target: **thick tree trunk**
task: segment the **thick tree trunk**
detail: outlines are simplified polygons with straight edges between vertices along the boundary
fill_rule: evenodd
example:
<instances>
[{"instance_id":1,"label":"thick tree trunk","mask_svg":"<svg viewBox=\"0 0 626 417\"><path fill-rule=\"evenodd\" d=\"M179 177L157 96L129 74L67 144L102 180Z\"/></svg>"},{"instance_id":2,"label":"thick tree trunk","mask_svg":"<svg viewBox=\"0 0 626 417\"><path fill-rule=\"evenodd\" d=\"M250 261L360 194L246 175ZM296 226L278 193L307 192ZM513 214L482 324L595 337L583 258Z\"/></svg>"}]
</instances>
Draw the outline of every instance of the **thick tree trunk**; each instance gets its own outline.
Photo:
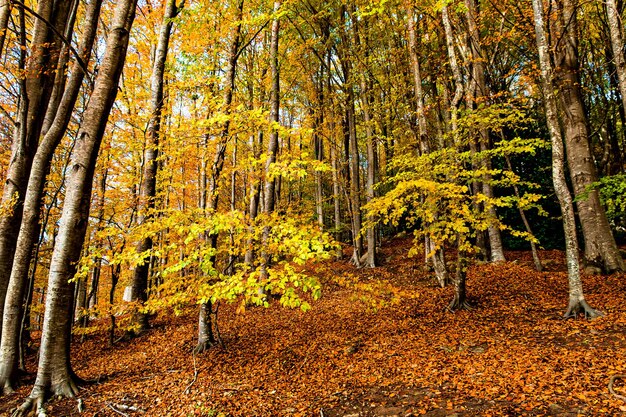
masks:
<instances>
[{"instance_id":1,"label":"thick tree trunk","mask_svg":"<svg viewBox=\"0 0 626 417\"><path fill-rule=\"evenodd\" d=\"M175 0L168 0L165 9L157 46L151 77L150 119L147 128L142 181L140 188L140 199L137 222L140 225L152 220L154 213L158 167L159 141L161 133L161 121L164 102L164 84L165 66L169 49L169 43L174 19L180 11ZM136 266L132 282L131 300L144 304L148 298L148 280L150 264L148 261L149 257ZM139 311L135 314L139 332L149 329L149 314ZM153 246L153 240L151 236L146 236L137 245L137 253L147 253L151 251Z\"/></svg>"},{"instance_id":2,"label":"thick tree trunk","mask_svg":"<svg viewBox=\"0 0 626 417\"><path fill-rule=\"evenodd\" d=\"M53 155L66 130L85 75L78 64L75 64L66 89L60 102L53 122L38 148L33 162L24 202L24 214L20 228L7 292L0 346L0 384L5 392L12 390L18 364L19 334L24 311L23 298L27 285L33 250L39 236L39 221L46 180ZM97 26L102 0L92 0L89 5L84 26L86 30L82 39L79 53L84 62L88 62L97 31Z\"/></svg>"},{"instance_id":3,"label":"thick tree trunk","mask_svg":"<svg viewBox=\"0 0 626 417\"><path fill-rule=\"evenodd\" d=\"M560 64L555 68L560 100L563 112L563 122L566 144L567 160L585 243L585 264L589 272L603 272L608 273L624 270L624 264L611 231L604 208L600 203L598 191L588 189L597 179L596 169L590 147L588 125L580 85L578 51L577 14L577 0L564 0L557 22L561 40L558 45L556 62Z\"/></svg>"},{"instance_id":4,"label":"thick tree trunk","mask_svg":"<svg viewBox=\"0 0 626 417\"><path fill-rule=\"evenodd\" d=\"M69 281L74 275L83 244L88 223L92 183L97 157L109 114L116 97L119 79L124 65L131 27L135 16L136 0L124 0L117 2L105 52L82 123L77 135L77 140L72 159L58 234L52 255L45 309L45 317L42 333L39 364L34 388L26 401L18 410L18 415L25 415L31 408L36 407L38 413L45 415L43 404L48 394L74 397L77 392L74 374L71 369L69 358L72 309L73 284Z\"/></svg>"},{"instance_id":5,"label":"thick tree trunk","mask_svg":"<svg viewBox=\"0 0 626 417\"><path fill-rule=\"evenodd\" d=\"M12 207L12 210L7 210L0 218L0 314L3 313L6 294L9 283L18 234L22 219L24 198L32 164L54 82L61 44L60 40L41 19L36 19L31 43L32 47L24 77L21 83L21 95L19 113L19 124L16 128L8 170L1 203L2 207ZM38 4L37 13L48 21L61 33L65 31L69 10L70 2L42 2Z\"/></svg>"},{"instance_id":6,"label":"thick tree trunk","mask_svg":"<svg viewBox=\"0 0 626 417\"><path fill-rule=\"evenodd\" d=\"M566 260L568 272L569 296L569 303L564 317L575 317L581 310L587 317L595 317L601 314L587 305L584 297L578 258L578 245L576 233L575 217L572 199L567 183L564 170L565 158L563 140L559 124L557 106L548 44L545 34L543 12L543 5L541 0L532 0L538 51L547 124L549 129L552 147L552 172L554 187L562 211L566 248Z\"/></svg>"}]
</instances>

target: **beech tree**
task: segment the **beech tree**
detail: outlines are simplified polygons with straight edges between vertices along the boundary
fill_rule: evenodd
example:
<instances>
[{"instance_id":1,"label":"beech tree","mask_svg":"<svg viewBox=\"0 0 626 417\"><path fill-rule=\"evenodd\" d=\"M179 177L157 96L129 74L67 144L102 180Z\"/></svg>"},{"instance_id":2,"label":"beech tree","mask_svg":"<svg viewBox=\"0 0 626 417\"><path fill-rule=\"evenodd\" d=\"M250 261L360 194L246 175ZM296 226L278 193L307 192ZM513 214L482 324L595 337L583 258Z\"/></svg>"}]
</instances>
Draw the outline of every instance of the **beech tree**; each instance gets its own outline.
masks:
<instances>
[{"instance_id":1,"label":"beech tree","mask_svg":"<svg viewBox=\"0 0 626 417\"><path fill-rule=\"evenodd\" d=\"M162 114L164 102L164 80L170 37L173 25L173 19L178 15L184 4L177 5L176 0L169 0L165 5L163 17L156 49L150 84L150 117L146 131L146 141L143 162L142 180L139 193L140 202L139 213L137 221L140 225L152 219L155 206L156 188L158 169L159 145L159 137L161 133ZM137 245L137 253L144 254L145 259L136 266L132 283L131 300L141 303L146 303L148 296L148 281L150 252L153 246L153 240L151 236L145 236ZM137 312L137 324L140 331L148 330L149 325L148 321L149 315L143 312Z\"/></svg>"},{"instance_id":2,"label":"beech tree","mask_svg":"<svg viewBox=\"0 0 626 417\"><path fill-rule=\"evenodd\" d=\"M22 319L24 312L23 300L26 289L33 248L39 237L39 222L45 184L54 152L65 134L85 75L82 66L88 63L97 30L102 1L92 0L88 6L84 23L85 28L79 49L79 56L83 63L81 64L75 61L71 69L71 74L61 100L56 110L54 120L39 145L35 154L24 201L24 214L20 228L7 292L0 347L0 384L5 392L12 391L18 363L18 353Z\"/></svg>"},{"instance_id":3,"label":"beech tree","mask_svg":"<svg viewBox=\"0 0 626 417\"><path fill-rule=\"evenodd\" d=\"M560 91L559 100L563 115L564 134L566 145L567 160L585 243L585 262L589 269L596 272L601 271L608 273L624 270L624 264L610 229L605 210L601 204L597 190L589 189L598 178L590 147L588 124L580 87L578 48L578 2L574 0L565 0L560 4L554 4L558 13L556 20L553 25L556 37L563 40L555 45L556 49L554 59L558 64L555 68L556 82Z\"/></svg>"},{"instance_id":4,"label":"beech tree","mask_svg":"<svg viewBox=\"0 0 626 417\"><path fill-rule=\"evenodd\" d=\"M45 415L44 402L49 395L74 397L77 393L78 380L71 368L70 359L70 339L72 320L74 285L72 279L76 271L76 264L79 259L87 228L91 196L92 182L98 153L109 113L117 95L117 86L124 66L130 31L135 16L136 0L125 0L117 3L107 42L106 50L99 69L89 103L86 108L72 159L64 204L57 237L52 256L46 301L46 310L42 332L39 362L35 384L27 400L18 408L17 415L26 415L33 407L39 416Z\"/></svg>"},{"instance_id":5,"label":"beech tree","mask_svg":"<svg viewBox=\"0 0 626 417\"><path fill-rule=\"evenodd\" d=\"M558 119L558 111L554 90L553 70L550 63L549 47L545 33L544 12L541 0L533 0L533 11L543 90L547 124L549 129L552 146L552 173L554 185L561 209L565 233L566 255L566 261L568 272L569 296L569 303L564 317L576 317L580 311L588 317L595 317L600 314L586 303L584 296L580 273L575 218L572 199L565 176L565 152Z\"/></svg>"}]
</instances>

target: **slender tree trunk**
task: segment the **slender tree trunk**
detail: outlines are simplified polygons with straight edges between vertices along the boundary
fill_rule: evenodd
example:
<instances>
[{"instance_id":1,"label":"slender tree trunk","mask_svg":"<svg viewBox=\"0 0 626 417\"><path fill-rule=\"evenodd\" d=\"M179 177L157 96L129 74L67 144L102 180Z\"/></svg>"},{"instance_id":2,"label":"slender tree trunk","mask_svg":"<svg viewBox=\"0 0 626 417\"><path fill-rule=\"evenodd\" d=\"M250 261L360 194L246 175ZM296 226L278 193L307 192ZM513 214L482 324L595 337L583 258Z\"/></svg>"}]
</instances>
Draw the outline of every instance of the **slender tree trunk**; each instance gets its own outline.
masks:
<instances>
[{"instance_id":1,"label":"slender tree trunk","mask_svg":"<svg viewBox=\"0 0 626 417\"><path fill-rule=\"evenodd\" d=\"M541 261L539 257L537 246L534 241L530 241L531 250L535 267L538 272L542 272L543 268ZM518 209L526 230L529 235L534 238L533 232L524 210L520 206ZM506 163L509 171L513 172L513 168L509 157L506 154L505 157ZM520 200L521 195L517 186L518 185L513 185L514 193L517 199Z\"/></svg>"},{"instance_id":2,"label":"slender tree trunk","mask_svg":"<svg viewBox=\"0 0 626 417\"><path fill-rule=\"evenodd\" d=\"M0 57L2 57L6 35L8 28L8 23L10 19L12 6L12 2L9 0L0 0Z\"/></svg>"},{"instance_id":3,"label":"slender tree trunk","mask_svg":"<svg viewBox=\"0 0 626 417\"><path fill-rule=\"evenodd\" d=\"M420 151L422 155L430 153L430 141L428 135L428 130L421 74L417 50L417 40L412 1L405 0L405 9L407 16L407 24L409 44L409 54L411 61L411 68L413 76L413 85L417 119ZM425 262L432 264L436 276L439 283L442 287L448 284L449 278L444 259L443 248L437 249L430 238L426 235L425 240Z\"/></svg>"},{"instance_id":4,"label":"slender tree trunk","mask_svg":"<svg viewBox=\"0 0 626 417\"><path fill-rule=\"evenodd\" d=\"M151 221L154 216L156 189L156 181L158 173L158 166L159 142L161 134L161 122L164 103L164 86L165 66L169 49L169 43L174 19L180 11L175 0L168 0L165 9L157 46L151 78L150 118L147 129L142 180L140 191L139 205L137 221L138 225ZM132 282L131 300L144 304L148 298L148 290L149 262L145 259L136 266ZM152 236L147 235L137 245L137 253L145 254L151 252L153 245ZM139 327L138 331L142 332L149 328L149 316L146 312L138 311L136 315L136 320Z\"/></svg>"},{"instance_id":5,"label":"slender tree trunk","mask_svg":"<svg viewBox=\"0 0 626 417\"><path fill-rule=\"evenodd\" d=\"M230 132L230 120L226 119L224 123L215 155L209 180L208 193L208 210L212 213L217 211L218 205L218 194L219 180L223 169ZM223 110L228 117L231 113L231 106L233 97L240 41L241 25L241 18L243 14L244 0L239 0L237 12L237 22L233 39L230 48L226 81L224 92ZM212 311L212 305L210 301L201 305L199 314L198 339L198 343L193 352L200 353L206 350L215 343L215 338L213 332L211 319ZM216 233L208 235L209 243L212 249L217 249L217 243L218 235ZM215 267L216 260L216 256L212 255L212 263Z\"/></svg>"},{"instance_id":6,"label":"slender tree trunk","mask_svg":"<svg viewBox=\"0 0 626 417\"><path fill-rule=\"evenodd\" d=\"M486 59L481 45L481 41L477 21L476 0L465 0L467 21L470 38L470 48L472 60L472 76L476 84L477 93L473 99L483 101L488 95L485 77L485 67ZM497 224L497 215L495 206L487 202L484 208L488 213L491 220L488 230L489 243L490 249L490 258L492 262L505 261L503 246L500 230ZM487 173L484 177L482 184L482 193L491 200L494 196L491 182L492 180L491 175ZM480 128L480 149L483 153L489 149L489 129ZM487 156L483 156L482 161L482 167L488 171L491 169L491 159Z\"/></svg>"},{"instance_id":7,"label":"slender tree trunk","mask_svg":"<svg viewBox=\"0 0 626 417\"><path fill-rule=\"evenodd\" d=\"M371 80L369 79L367 66L369 58L367 34L367 18L362 21L365 34L361 34L361 25L355 25L354 32L355 45L361 47L359 54L363 56L363 60L360 79L361 95L361 105L363 114L366 137L367 159L366 181L365 186L366 190L366 201L369 202L373 200L375 196L374 190L376 170L375 134L371 111L372 98L370 93L371 87ZM374 219L371 215L367 217L371 224L366 229L367 251L362 260L367 268L373 268L377 266L376 247L376 228L374 225Z\"/></svg>"},{"instance_id":8,"label":"slender tree trunk","mask_svg":"<svg viewBox=\"0 0 626 417\"><path fill-rule=\"evenodd\" d=\"M578 245L576 233L575 217L572 199L567 183L564 170L565 158L563 140L559 124L557 105L548 44L545 34L543 12L543 5L541 0L532 0L537 45L538 49L546 118L552 145L552 172L554 187L562 211L566 249L566 260L568 272L569 296L569 303L564 317L575 317L580 312L584 312L587 317L595 317L601 314L588 305L584 297L578 258Z\"/></svg>"},{"instance_id":9,"label":"slender tree trunk","mask_svg":"<svg viewBox=\"0 0 626 417\"><path fill-rule=\"evenodd\" d=\"M61 45L61 41L41 19L36 19L31 42L32 48L24 74L24 78L20 83L21 94L19 110L19 123L16 129L12 147L12 153L9 165L1 203L1 207L12 207L12 210L6 210L0 218L0 313L3 313L6 294L9 283L18 234L22 218L24 201L29 175L54 82ZM70 2L60 2L56 3L43 1L38 3L37 13L48 21L61 33L65 31L69 10ZM22 50L22 62L26 51ZM20 6L20 13L23 17L23 10ZM26 39L24 32L21 37Z\"/></svg>"},{"instance_id":10,"label":"slender tree trunk","mask_svg":"<svg viewBox=\"0 0 626 417\"><path fill-rule=\"evenodd\" d=\"M280 21L279 17L275 17L272 22L270 46L270 68L272 84L270 99L270 119L271 127L268 144L267 153L267 159L265 168L264 203L264 214L267 216L266 221L270 221L269 218L274 211L275 205L275 197L276 181L271 175L272 165L276 162L279 145L279 136L278 129L280 121L279 115L280 101L280 79L278 63L279 34L280 30ZM263 229L262 239L261 268L261 287L268 277L267 272L271 257L266 248L271 229L269 225L265 225ZM274 13L277 14L281 7L281 0L274 0ZM264 291L262 287L260 290Z\"/></svg>"},{"instance_id":11,"label":"slender tree trunk","mask_svg":"<svg viewBox=\"0 0 626 417\"><path fill-rule=\"evenodd\" d=\"M622 107L626 112L626 60L624 54L624 47L621 20L621 16L617 6L617 0L607 0L605 1L609 30L614 65L617 76L619 89L622 101Z\"/></svg>"},{"instance_id":12,"label":"slender tree trunk","mask_svg":"<svg viewBox=\"0 0 626 417\"><path fill-rule=\"evenodd\" d=\"M31 393L16 414L25 415L34 407L39 414L45 415L44 401L49 394L73 397L77 394L76 379L69 361L72 308L73 284L70 280L74 275L85 237L88 222L92 183L97 157L109 114L116 97L119 79L124 65L131 27L135 16L136 0L125 0L117 2L105 52L83 120L77 136L77 142L72 159L57 239L54 247L51 261L43 329L42 333L39 364L35 384Z\"/></svg>"},{"instance_id":13,"label":"slender tree trunk","mask_svg":"<svg viewBox=\"0 0 626 417\"><path fill-rule=\"evenodd\" d=\"M334 223L334 236L335 240L340 241L341 239L341 201L340 197L341 193L339 181L339 169L340 169L338 161L336 145L331 143L330 147L332 171L333 193ZM343 256L341 248L338 248L336 254L336 259L341 260Z\"/></svg>"},{"instance_id":14,"label":"slender tree trunk","mask_svg":"<svg viewBox=\"0 0 626 417\"><path fill-rule=\"evenodd\" d=\"M40 144L34 157L24 201L24 214L20 228L7 292L0 346L0 384L5 392L13 391L18 363L19 334L24 310L23 300L27 285L33 250L39 236L40 209L43 202L45 185L53 155L66 130L85 75L77 63L72 67L72 74L62 98L59 103L54 120ZM80 55L84 62L88 62L97 31L97 26L102 0L93 0L89 5L85 22L86 30L80 46Z\"/></svg>"},{"instance_id":15,"label":"slender tree trunk","mask_svg":"<svg viewBox=\"0 0 626 417\"><path fill-rule=\"evenodd\" d=\"M585 265L590 273L624 271L624 264L611 231L604 208L601 204L597 190L589 190L590 185L598 179L590 147L589 140L588 124L583 102L579 74L577 19L576 15L578 6L576 0L564 0L556 23L560 34L556 62L560 64L555 67L560 101L563 112L563 123L565 135L567 159L585 244Z\"/></svg>"}]
</instances>

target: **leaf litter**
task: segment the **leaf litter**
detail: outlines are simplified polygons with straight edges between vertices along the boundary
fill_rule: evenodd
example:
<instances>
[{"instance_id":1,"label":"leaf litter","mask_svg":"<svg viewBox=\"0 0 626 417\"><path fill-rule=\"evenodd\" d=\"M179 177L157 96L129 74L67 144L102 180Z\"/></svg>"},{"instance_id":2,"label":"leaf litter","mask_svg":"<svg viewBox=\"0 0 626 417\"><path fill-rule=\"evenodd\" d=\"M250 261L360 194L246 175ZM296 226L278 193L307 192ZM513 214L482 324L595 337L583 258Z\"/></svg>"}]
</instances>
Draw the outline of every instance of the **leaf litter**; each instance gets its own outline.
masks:
<instances>
[{"instance_id":1,"label":"leaf litter","mask_svg":"<svg viewBox=\"0 0 626 417\"><path fill-rule=\"evenodd\" d=\"M226 349L216 347L194 358L191 353L195 345L197 310L191 307L179 316L159 314L151 331L139 338L108 347L105 327L81 343L78 339L72 345L72 365L80 377L93 381L80 391L85 407L84 416L307 416L337 417L378 416L611 416L626 412L626 404L607 389L610 377L626 373L626 314L624 306L626 275L584 276L584 287L590 304L607 314L595 320L561 320L567 301L567 279L561 251L541 251L547 271L535 272L529 252L507 252L512 262L471 266L468 275L468 293L475 309L451 314L444 309L452 295L452 288L438 288L435 279L418 261L407 257L411 239L396 239L383 246L383 266L370 270L356 270L347 259L315 267L324 285L322 297L308 313L276 307L248 309L244 314L236 314L236 305L224 305L220 310L220 326ZM6 416L29 392L37 362L31 357L24 386L0 403L0 416ZM54 400L48 404L50 416L79 415L73 400ZM625 381L615 379L613 389L619 395L626 395Z\"/></svg>"}]
</instances>

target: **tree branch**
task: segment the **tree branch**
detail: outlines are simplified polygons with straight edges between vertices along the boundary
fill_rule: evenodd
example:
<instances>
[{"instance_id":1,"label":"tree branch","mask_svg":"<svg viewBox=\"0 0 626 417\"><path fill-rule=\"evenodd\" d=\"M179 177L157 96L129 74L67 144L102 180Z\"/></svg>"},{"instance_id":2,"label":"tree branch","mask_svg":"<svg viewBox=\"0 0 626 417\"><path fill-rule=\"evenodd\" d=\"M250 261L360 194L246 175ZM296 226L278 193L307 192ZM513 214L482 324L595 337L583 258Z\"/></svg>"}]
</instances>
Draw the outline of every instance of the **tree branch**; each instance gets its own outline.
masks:
<instances>
[{"instance_id":1,"label":"tree branch","mask_svg":"<svg viewBox=\"0 0 626 417\"><path fill-rule=\"evenodd\" d=\"M11 2L20 6L25 10L36 18L40 20L48 26L68 47L72 53L75 57L79 65L82 70L86 75L90 74L85 63L71 43L66 37L55 28L53 24L46 19L35 11L27 6L20 0L8 0Z\"/></svg>"}]
</instances>

